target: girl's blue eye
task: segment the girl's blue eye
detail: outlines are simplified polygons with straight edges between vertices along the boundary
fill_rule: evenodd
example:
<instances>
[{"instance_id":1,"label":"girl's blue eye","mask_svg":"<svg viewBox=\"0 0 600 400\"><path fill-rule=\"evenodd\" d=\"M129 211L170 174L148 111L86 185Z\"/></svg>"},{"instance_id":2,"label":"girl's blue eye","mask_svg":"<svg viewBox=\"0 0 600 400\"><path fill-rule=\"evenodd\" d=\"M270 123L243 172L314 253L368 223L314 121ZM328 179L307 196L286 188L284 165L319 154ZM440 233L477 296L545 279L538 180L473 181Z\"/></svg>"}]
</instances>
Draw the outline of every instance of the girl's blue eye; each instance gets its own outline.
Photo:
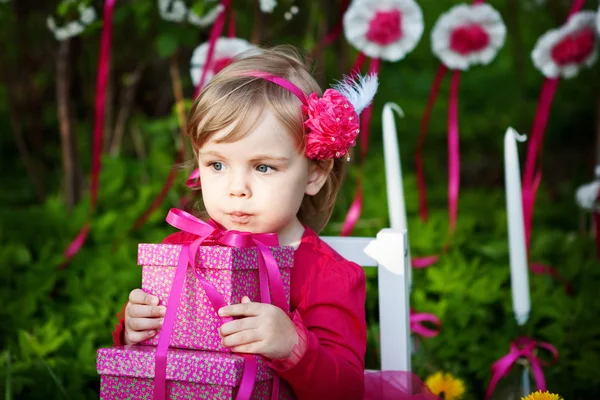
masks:
<instances>
[{"instance_id":1,"label":"girl's blue eye","mask_svg":"<svg viewBox=\"0 0 600 400\"><path fill-rule=\"evenodd\" d=\"M269 172L270 171L268 170L273 168L264 164L261 164L256 167L256 170L261 173L265 173Z\"/></svg>"},{"instance_id":2,"label":"girl's blue eye","mask_svg":"<svg viewBox=\"0 0 600 400\"><path fill-rule=\"evenodd\" d=\"M219 162L216 162L212 163L212 168L216 171L221 171L223 168L223 164Z\"/></svg>"}]
</instances>

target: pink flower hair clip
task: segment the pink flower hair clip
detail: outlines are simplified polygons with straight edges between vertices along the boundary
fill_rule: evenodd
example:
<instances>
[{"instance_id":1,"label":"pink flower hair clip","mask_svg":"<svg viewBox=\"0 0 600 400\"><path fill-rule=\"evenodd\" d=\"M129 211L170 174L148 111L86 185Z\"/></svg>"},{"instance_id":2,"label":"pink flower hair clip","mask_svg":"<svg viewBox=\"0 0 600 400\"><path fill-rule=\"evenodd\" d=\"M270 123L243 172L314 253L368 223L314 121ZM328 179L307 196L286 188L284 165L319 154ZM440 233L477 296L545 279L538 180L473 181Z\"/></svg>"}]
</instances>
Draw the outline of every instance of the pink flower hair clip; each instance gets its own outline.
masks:
<instances>
[{"instance_id":1,"label":"pink flower hair clip","mask_svg":"<svg viewBox=\"0 0 600 400\"><path fill-rule=\"evenodd\" d=\"M264 79L283 87L293 93L302 103L302 110L306 117L304 124L306 131L306 155L309 159L318 160L324 160L344 157L348 152L349 148L354 146L359 133L359 114L372 102L378 87L378 78L376 74L371 74L364 76L359 75L354 78L347 77L326 90L321 98L314 92L307 97L301 89L286 79L258 71L248 72L247 75Z\"/></svg>"}]
</instances>

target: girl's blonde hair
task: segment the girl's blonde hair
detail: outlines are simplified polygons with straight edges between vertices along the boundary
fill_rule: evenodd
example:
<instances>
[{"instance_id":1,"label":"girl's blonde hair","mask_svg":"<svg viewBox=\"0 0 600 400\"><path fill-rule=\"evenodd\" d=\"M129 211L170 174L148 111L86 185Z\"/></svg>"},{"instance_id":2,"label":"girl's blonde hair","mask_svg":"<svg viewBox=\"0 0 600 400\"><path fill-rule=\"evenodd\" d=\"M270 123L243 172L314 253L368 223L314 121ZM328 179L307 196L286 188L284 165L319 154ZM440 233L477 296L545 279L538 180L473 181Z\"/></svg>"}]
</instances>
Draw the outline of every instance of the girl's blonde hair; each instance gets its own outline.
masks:
<instances>
[{"instance_id":1,"label":"girl's blonde hair","mask_svg":"<svg viewBox=\"0 0 600 400\"><path fill-rule=\"evenodd\" d=\"M232 131L221 141L232 142L240 139L251 132L257 125L266 106L271 110L280 122L287 127L297 144L299 152L304 153L305 143L304 117L302 113L300 100L288 90L264 79L246 75L252 71L259 71L284 78L300 88L306 95L315 92L320 96L322 91L308 70L299 53L293 47L282 46L269 49L250 50L235 58L232 63L215 75L195 100L189 114L187 127L196 159L199 150L213 134L233 125ZM297 215L300 221L317 232L321 231L331 216L337 195L341 185L346 161L344 157L334 159L333 166L324 185L317 195L311 196L305 195ZM321 168L326 168L326 162L311 160Z\"/></svg>"}]
</instances>

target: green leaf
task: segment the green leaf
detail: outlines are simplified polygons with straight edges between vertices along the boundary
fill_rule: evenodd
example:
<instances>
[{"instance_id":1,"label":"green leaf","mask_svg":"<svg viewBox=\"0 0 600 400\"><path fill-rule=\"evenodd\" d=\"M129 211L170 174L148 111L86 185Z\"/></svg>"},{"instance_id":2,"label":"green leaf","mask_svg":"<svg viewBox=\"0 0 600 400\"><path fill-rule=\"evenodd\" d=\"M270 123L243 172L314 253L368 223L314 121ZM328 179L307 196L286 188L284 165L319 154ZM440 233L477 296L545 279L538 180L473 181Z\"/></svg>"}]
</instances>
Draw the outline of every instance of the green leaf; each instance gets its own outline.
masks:
<instances>
[{"instance_id":1,"label":"green leaf","mask_svg":"<svg viewBox=\"0 0 600 400\"><path fill-rule=\"evenodd\" d=\"M178 47L178 41L176 37L171 34L165 33L160 35L156 38L156 42L155 42L158 53L161 58L165 58L169 57L174 54Z\"/></svg>"}]
</instances>

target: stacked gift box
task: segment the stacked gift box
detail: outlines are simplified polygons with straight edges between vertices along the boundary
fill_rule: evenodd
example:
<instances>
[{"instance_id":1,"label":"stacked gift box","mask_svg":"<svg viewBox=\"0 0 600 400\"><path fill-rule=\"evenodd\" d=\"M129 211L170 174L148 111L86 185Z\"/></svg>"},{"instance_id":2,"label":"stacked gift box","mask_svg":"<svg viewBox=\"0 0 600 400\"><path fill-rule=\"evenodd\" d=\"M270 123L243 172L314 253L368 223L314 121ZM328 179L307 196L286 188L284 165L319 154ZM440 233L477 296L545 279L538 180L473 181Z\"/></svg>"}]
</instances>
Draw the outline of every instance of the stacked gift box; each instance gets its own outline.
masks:
<instances>
[{"instance_id":1,"label":"stacked gift box","mask_svg":"<svg viewBox=\"0 0 600 400\"><path fill-rule=\"evenodd\" d=\"M210 240L198 240L196 245L140 244L138 248L138 264L142 266L142 290L158 297L167 310L163 327L156 336L138 345L122 346L100 349L97 355L97 369L101 376L100 399L239 399L294 399L291 390L269 369L265 360L260 356L235 354L222 346L218 328L225 322L216 313L217 306L240 303L243 296L247 296L253 301L270 302L288 310L290 297L290 269L293 264L293 251L290 247L265 246L261 237L243 234L242 240L214 240L214 235L206 235ZM184 213L196 223L206 224ZM159 354L163 354L162 368Z\"/></svg>"}]
</instances>

